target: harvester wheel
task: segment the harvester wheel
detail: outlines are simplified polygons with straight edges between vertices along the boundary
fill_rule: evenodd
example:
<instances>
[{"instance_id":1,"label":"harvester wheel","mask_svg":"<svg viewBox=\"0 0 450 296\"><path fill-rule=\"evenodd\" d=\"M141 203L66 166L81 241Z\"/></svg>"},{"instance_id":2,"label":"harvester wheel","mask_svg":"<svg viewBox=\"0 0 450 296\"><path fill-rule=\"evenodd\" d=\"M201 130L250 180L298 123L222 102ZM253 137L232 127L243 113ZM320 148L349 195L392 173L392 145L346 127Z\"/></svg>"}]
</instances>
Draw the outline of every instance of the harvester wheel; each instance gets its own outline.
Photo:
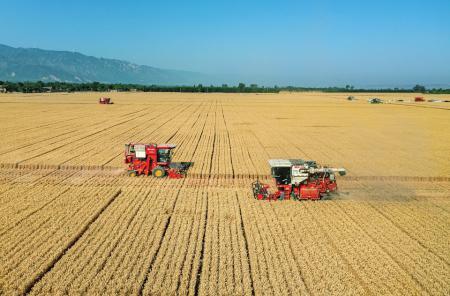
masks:
<instances>
[{"instance_id":1,"label":"harvester wheel","mask_svg":"<svg viewBox=\"0 0 450 296\"><path fill-rule=\"evenodd\" d=\"M129 171L128 174L130 177L135 177L137 175L136 172L137 171Z\"/></svg>"},{"instance_id":2,"label":"harvester wheel","mask_svg":"<svg viewBox=\"0 0 450 296\"><path fill-rule=\"evenodd\" d=\"M161 178L165 176L165 170L161 167L156 167L152 170L152 174L154 177Z\"/></svg>"}]
</instances>

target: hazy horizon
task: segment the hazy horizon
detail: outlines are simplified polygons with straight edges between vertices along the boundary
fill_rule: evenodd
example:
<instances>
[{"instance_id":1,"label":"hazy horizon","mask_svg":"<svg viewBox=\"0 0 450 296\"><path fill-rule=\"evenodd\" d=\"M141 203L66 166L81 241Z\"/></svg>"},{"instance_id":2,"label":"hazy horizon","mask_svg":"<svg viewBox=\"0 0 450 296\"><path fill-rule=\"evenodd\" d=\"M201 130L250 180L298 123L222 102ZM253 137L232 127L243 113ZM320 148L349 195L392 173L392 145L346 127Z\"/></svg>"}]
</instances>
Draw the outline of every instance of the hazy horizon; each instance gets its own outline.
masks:
<instances>
[{"instance_id":1,"label":"hazy horizon","mask_svg":"<svg viewBox=\"0 0 450 296\"><path fill-rule=\"evenodd\" d=\"M116 1L78 1L74 3L19 1L12 2L0 1L4 8L0 20L0 43L15 47L73 51L92 56L118 59L165 69L175 69L209 74L221 77L224 82L240 80L250 83L269 85L329 86L350 84L359 87L409 87L417 83L429 86L450 86L450 1L396 1L392 3L385 0L374 3L359 3L362 1L287 1L283 3L266 1L248 1L244 3L229 1L224 3L194 2L149 3L145 2L123 3Z\"/></svg>"}]
</instances>

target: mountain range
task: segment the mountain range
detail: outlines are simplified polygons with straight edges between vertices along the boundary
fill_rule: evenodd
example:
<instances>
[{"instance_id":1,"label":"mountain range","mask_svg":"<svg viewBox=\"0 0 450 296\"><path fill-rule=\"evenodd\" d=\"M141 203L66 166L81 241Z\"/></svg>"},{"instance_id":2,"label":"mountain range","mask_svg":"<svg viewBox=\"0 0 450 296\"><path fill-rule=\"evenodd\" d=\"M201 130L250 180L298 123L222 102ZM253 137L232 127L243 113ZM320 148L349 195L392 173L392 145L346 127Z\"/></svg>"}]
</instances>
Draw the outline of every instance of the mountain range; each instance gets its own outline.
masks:
<instances>
[{"instance_id":1,"label":"mountain range","mask_svg":"<svg viewBox=\"0 0 450 296\"><path fill-rule=\"evenodd\" d=\"M101 58L90 56L75 52L63 51L46 50L34 48L16 48L0 44L0 80L16 82L22 81L65 82L91 82L95 81L105 83L129 83L149 85L153 84L158 85L190 85L202 83L206 84L214 82L212 78L205 74L193 72L176 70L171 70L136 64L121 60Z\"/></svg>"}]
</instances>

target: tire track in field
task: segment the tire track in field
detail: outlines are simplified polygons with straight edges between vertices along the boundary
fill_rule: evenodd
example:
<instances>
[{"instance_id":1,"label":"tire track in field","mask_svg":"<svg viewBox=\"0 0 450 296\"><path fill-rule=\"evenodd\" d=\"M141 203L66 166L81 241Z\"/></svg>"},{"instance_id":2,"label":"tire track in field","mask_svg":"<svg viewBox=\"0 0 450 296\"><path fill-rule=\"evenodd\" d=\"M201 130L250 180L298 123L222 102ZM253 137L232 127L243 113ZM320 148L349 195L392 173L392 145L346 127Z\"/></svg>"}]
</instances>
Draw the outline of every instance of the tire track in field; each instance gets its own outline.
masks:
<instances>
[{"instance_id":1,"label":"tire track in field","mask_svg":"<svg viewBox=\"0 0 450 296\"><path fill-rule=\"evenodd\" d=\"M236 202L238 205L239 210L240 222L241 229L243 233L244 241L244 245L247 256L247 261L249 273L250 282L252 290L252 295L254 296L255 294L255 288L254 284L253 275L250 257L250 253L248 245L248 240L247 235L245 229L244 221L242 213L242 209L240 199L237 192L235 190Z\"/></svg>"},{"instance_id":2,"label":"tire track in field","mask_svg":"<svg viewBox=\"0 0 450 296\"><path fill-rule=\"evenodd\" d=\"M199 261L199 265L195 275L196 275L196 280L194 288L194 295L199 295L201 279L202 274L203 270L203 265L205 248L206 238L208 219L208 210L209 205L208 200L208 195L207 193L206 200L205 220L204 227L204 232L203 232L201 248Z\"/></svg>"},{"instance_id":3,"label":"tire track in field","mask_svg":"<svg viewBox=\"0 0 450 296\"><path fill-rule=\"evenodd\" d=\"M213 146L212 148L210 161L209 174L208 178L211 178L212 174L211 174L213 166L213 160L216 147L216 140L217 122L217 100L214 113L214 121Z\"/></svg>"},{"instance_id":4,"label":"tire track in field","mask_svg":"<svg viewBox=\"0 0 450 296\"><path fill-rule=\"evenodd\" d=\"M230 159L232 171L232 177L234 180L235 176L233 161L232 150L230 135L229 130L227 124L227 122L225 118L223 107L223 102L221 102L221 106L222 116L224 123L227 134L228 139L228 143L229 149Z\"/></svg>"},{"instance_id":5,"label":"tire track in field","mask_svg":"<svg viewBox=\"0 0 450 296\"><path fill-rule=\"evenodd\" d=\"M197 191L195 194L197 195L196 198L195 203L193 208L196 210L197 206L199 195L201 200L200 203L204 203L202 199L205 197ZM177 282L175 292L176 290L178 294L181 284L182 274L179 274ZM188 281L186 282L190 283L192 274L192 269L193 267L191 262L190 266L190 270L188 276ZM196 240L194 242L194 255L197 248L197 246L196 242L198 241L198 236L199 238L200 230L197 234ZM188 251L184 252L183 258L180 262L186 263L186 259L188 255ZM194 224L193 222L189 230L188 238L191 238L192 233ZM206 201L206 211L207 213L208 200L207 195L205 199ZM206 233L206 221L204 226L204 230ZM203 240L202 242L202 247L201 254L203 250ZM203 234L203 239L204 241L205 234ZM207 216L206 215L205 218L205 222L207 218ZM199 224L198 229L200 229L200 225ZM194 260L195 256L194 257L192 261Z\"/></svg>"},{"instance_id":6,"label":"tire track in field","mask_svg":"<svg viewBox=\"0 0 450 296\"><path fill-rule=\"evenodd\" d=\"M98 210L96 214L92 217L75 237L70 240L63 250L59 252L56 257L52 260L44 270L38 274L36 278L25 287L25 294L29 294L33 288L47 273L51 271L56 264L77 242L91 226L102 214L121 194L123 190L119 189L109 200L103 207Z\"/></svg>"},{"instance_id":7,"label":"tire track in field","mask_svg":"<svg viewBox=\"0 0 450 296\"><path fill-rule=\"evenodd\" d=\"M178 189L169 217L168 217L162 234L160 239L158 243L158 246L156 250L149 263L144 280L143 281L140 286L137 294L139 295L143 295L143 291L147 282L148 282L149 276L156 260L161 249L162 244L166 234L167 230L168 229L178 200L184 184L186 179L183 179L183 180Z\"/></svg>"}]
</instances>

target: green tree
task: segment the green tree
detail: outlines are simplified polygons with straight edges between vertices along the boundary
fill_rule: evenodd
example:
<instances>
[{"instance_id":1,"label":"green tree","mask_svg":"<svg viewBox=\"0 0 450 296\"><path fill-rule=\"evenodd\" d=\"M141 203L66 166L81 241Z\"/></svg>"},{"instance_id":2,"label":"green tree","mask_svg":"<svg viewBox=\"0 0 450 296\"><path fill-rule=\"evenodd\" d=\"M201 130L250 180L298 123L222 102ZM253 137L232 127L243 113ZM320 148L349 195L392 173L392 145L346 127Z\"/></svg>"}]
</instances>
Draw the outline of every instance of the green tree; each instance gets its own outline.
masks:
<instances>
[{"instance_id":1,"label":"green tree","mask_svg":"<svg viewBox=\"0 0 450 296\"><path fill-rule=\"evenodd\" d=\"M423 86L418 84L414 86L412 90L415 92L420 93L425 93L426 91L426 90L425 86Z\"/></svg>"}]
</instances>

